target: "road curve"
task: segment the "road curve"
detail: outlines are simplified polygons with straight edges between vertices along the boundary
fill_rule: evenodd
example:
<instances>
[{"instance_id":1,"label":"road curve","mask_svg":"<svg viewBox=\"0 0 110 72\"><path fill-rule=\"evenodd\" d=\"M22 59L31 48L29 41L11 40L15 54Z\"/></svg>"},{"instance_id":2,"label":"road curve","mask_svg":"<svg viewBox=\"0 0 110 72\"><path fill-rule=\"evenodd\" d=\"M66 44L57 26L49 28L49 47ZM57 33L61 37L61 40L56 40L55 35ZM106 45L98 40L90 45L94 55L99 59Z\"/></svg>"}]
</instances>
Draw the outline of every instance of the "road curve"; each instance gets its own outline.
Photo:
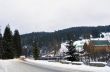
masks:
<instances>
[{"instance_id":1,"label":"road curve","mask_svg":"<svg viewBox=\"0 0 110 72\"><path fill-rule=\"evenodd\" d=\"M28 63L23 62L18 60L19 61L10 61L6 64L5 69L3 72L86 72L84 71L80 71L67 69L55 67L44 65L37 64L33 65Z\"/></svg>"}]
</instances>

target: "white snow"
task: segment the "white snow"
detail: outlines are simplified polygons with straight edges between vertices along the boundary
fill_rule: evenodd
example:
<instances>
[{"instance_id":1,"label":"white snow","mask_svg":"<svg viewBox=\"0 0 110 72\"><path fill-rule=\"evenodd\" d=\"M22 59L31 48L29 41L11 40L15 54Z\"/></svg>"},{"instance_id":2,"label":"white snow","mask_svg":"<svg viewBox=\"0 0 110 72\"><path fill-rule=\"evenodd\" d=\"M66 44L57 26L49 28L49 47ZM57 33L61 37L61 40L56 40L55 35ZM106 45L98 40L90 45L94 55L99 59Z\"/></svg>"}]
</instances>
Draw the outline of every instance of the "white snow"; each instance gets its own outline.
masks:
<instances>
[{"instance_id":1,"label":"white snow","mask_svg":"<svg viewBox=\"0 0 110 72\"><path fill-rule=\"evenodd\" d=\"M55 67L67 69L76 70L84 71L91 72L110 72L110 67L109 66L101 67L96 67L84 65L82 62L73 62L76 63L80 63L83 65L76 65L68 64L64 64L57 62L50 62L43 60L38 60L26 59L26 62L32 64L42 64L43 65ZM13 69L13 65L11 64L15 64L10 62L15 61L17 61L17 59L14 59L10 60L0 60L0 72L6 72L11 71L7 69ZM104 63L106 64L105 61ZM16 69L15 67L14 69ZM98 63L99 63L99 62L98 61Z\"/></svg>"},{"instance_id":2,"label":"white snow","mask_svg":"<svg viewBox=\"0 0 110 72\"><path fill-rule=\"evenodd\" d=\"M61 44L60 53L67 52L68 50L66 47L66 43L63 43Z\"/></svg>"},{"instance_id":3,"label":"white snow","mask_svg":"<svg viewBox=\"0 0 110 72\"><path fill-rule=\"evenodd\" d=\"M73 45L75 45L77 51L79 52L83 51L83 46L85 42L88 43L89 41L89 39L82 39L84 40L79 40L75 41Z\"/></svg>"},{"instance_id":4,"label":"white snow","mask_svg":"<svg viewBox=\"0 0 110 72\"><path fill-rule=\"evenodd\" d=\"M46 65L53 66L61 68L69 69L76 70L86 71L95 72L110 72L110 67L107 66L103 67L96 67L84 65L85 64L79 65L66 64L62 64L58 62L50 62L43 60L34 60L26 59L26 61L30 63L30 61L32 65L32 63L35 64L41 64Z\"/></svg>"},{"instance_id":5,"label":"white snow","mask_svg":"<svg viewBox=\"0 0 110 72\"><path fill-rule=\"evenodd\" d=\"M0 72L8 72L8 68L10 64L11 65L10 61L17 61L17 59L12 59L8 60L0 60Z\"/></svg>"},{"instance_id":6,"label":"white snow","mask_svg":"<svg viewBox=\"0 0 110 72\"><path fill-rule=\"evenodd\" d=\"M103 37L110 40L110 32L105 32L107 33L103 32L101 33L105 36Z\"/></svg>"},{"instance_id":7,"label":"white snow","mask_svg":"<svg viewBox=\"0 0 110 72\"><path fill-rule=\"evenodd\" d=\"M88 44L89 39L84 39L82 40L78 40L73 43L74 46L75 44L76 50L80 52L81 51L83 51L83 46L86 41ZM64 52L68 52L68 49L66 48L67 42L61 44L61 49L60 47L59 53L62 54Z\"/></svg>"}]
</instances>

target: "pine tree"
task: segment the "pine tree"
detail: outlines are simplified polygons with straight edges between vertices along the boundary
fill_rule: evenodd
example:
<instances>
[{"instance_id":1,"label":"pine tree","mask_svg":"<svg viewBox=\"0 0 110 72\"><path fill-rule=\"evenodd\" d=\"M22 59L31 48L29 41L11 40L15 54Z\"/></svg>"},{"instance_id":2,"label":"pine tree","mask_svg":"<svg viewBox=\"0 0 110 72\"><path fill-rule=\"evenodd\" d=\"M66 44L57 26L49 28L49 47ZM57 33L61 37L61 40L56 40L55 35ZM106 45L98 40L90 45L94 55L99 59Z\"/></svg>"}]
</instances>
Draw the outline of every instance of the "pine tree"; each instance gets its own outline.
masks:
<instances>
[{"instance_id":1,"label":"pine tree","mask_svg":"<svg viewBox=\"0 0 110 72\"><path fill-rule=\"evenodd\" d=\"M105 35L101 34L101 38L104 38L104 36Z\"/></svg>"},{"instance_id":2,"label":"pine tree","mask_svg":"<svg viewBox=\"0 0 110 72\"><path fill-rule=\"evenodd\" d=\"M2 34L0 32L0 59L2 59L3 49L2 38Z\"/></svg>"},{"instance_id":3,"label":"pine tree","mask_svg":"<svg viewBox=\"0 0 110 72\"><path fill-rule=\"evenodd\" d=\"M4 35L3 38L3 59L13 59L14 57L14 53L13 50L14 52L13 46L12 33L10 29L10 26L8 24L5 29Z\"/></svg>"},{"instance_id":4,"label":"pine tree","mask_svg":"<svg viewBox=\"0 0 110 72\"><path fill-rule=\"evenodd\" d=\"M77 52L75 48L75 46L73 46L73 41L71 40L67 43L68 45L67 46L68 50L67 54L71 57L66 58L70 61L78 61L79 59Z\"/></svg>"},{"instance_id":5,"label":"pine tree","mask_svg":"<svg viewBox=\"0 0 110 72\"><path fill-rule=\"evenodd\" d=\"M13 43L15 51L15 56L16 58L20 57L22 53L21 40L19 33L19 32L20 31L16 30L15 29L13 39Z\"/></svg>"},{"instance_id":6,"label":"pine tree","mask_svg":"<svg viewBox=\"0 0 110 72\"><path fill-rule=\"evenodd\" d=\"M91 33L93 38L97 38L100 37L100 31L97 29L93 29Z\"/></svg>"},{"instance_id":7,"label":"pine tree","mask_svg":"<svg viewBox=\"0 0 110 72\"><path fill-rule=\"evenodd\" d=\"M35 60L39 59L39 52L38 43L35 41L33 41L33 56Z\"/></svg>"},{"instance_id":8,"label":"pine tree","mask_svg":"<svg viewBox=\"0 0 110 72\"><path fill-rule=\"evenodd\" d=\"M84 39L90 39L90 34L89 33L85 33L84 35Z\"/></svg>"}]
</instances>

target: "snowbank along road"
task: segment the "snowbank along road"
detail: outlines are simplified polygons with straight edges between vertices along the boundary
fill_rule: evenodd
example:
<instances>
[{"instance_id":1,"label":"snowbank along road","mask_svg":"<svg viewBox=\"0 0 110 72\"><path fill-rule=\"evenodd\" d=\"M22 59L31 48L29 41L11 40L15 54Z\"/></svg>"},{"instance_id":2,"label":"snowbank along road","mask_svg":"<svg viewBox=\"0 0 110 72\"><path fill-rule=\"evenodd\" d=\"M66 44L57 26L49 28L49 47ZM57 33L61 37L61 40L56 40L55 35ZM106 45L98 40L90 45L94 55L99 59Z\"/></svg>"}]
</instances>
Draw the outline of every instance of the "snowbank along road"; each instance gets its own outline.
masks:
<instances>
[{"instance_id":1,"label":"snowbank along road","mask_svg":"<svg viewBox=\"0 0 110 72\"><path fill-rule=\"evenodd\" d=\"M46 65L36 64L35 65L23 62L19 60L0 60L0 72L86 72L84 71L73 70L67 69L56 67Z\"/></svg>"}]
</instances>

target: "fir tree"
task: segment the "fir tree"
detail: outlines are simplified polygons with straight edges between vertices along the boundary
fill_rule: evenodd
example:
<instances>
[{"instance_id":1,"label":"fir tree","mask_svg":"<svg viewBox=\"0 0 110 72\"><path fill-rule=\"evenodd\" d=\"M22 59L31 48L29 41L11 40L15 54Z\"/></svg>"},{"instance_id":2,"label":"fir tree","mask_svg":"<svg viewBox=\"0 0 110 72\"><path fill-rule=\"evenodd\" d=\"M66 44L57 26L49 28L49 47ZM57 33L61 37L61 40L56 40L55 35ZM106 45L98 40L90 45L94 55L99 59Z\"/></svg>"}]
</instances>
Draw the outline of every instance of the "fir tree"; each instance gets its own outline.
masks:
<instances>
[{"instance_id":1,"label":"fir tree","mask_svg":"<svg viewBox=\"0 0 110 72\"><path fill-rule=\"evenodd\" d=\"M67 54L71 57L66 58L70 61L78 61L79 60L77 52L75 48L75 46L73 46L73 41L71 40L67 43L68 45L67 46L68 50Z\"/></svg>"},{"instance_id":2,"label":"fir tree","mask_svg":"<svg viewBox=\"0 0 110 72\"><path fill-rule=\"evenodd\" d=\"M2 38L2 34L0 32L0 59L2 59L3 49Z\"/></svg>"},{"instance_id":3,"label":"fir tree","mask_svg":"<svg viewBox=\"0 0 110 72\"><path fill-rule=\"evenodd\" d=\"M35 41L33 41L33 56L35 60L39 59L39 52L38 43Z\"/></svg>"},{"instance_id":4,"label":"fir tree","mask_svg":"<svg viewBox=\"0 0 110 72\"><path fill-rule=\"evenodd\" d=\"M13 38L13 43L15 51L15 57L17 57L17 58L21 56L22 52L21 43L21 39L19 33L19 31L17 30L15 30Z\"/></svg>"},{"instance_id":5,"label":"fir tree","mask_svg":"<svg viewBox=\"0 0 110 72\"><path fill-rule=\"evenodd\" d=\"M5 29L4 35L3 38L3 59L10 59L14 58L14 53L13 50L14 52L13 46L12 33L10 29L10 26L8 24Z\"/></svg>"},{"instance_id":6,"label":"fir tree","mask_svg":"<svg viewBox=\"0 0 110 72\"><path fill-rule=\"evenodd\" d=\"M105 35L101 34L101 38L104 38L104 36Z\"/></svg>"},{"instance_id":7,"label":"fir tree","mask_svg":"<svg viewBox=\"0 0 110 72\"><path fill-rule=\"evenodd\" d=\"M100 37L100 31L97 29L93 29L91 33L93 38L97 38Z\"/></svg>"}]
</instances>

